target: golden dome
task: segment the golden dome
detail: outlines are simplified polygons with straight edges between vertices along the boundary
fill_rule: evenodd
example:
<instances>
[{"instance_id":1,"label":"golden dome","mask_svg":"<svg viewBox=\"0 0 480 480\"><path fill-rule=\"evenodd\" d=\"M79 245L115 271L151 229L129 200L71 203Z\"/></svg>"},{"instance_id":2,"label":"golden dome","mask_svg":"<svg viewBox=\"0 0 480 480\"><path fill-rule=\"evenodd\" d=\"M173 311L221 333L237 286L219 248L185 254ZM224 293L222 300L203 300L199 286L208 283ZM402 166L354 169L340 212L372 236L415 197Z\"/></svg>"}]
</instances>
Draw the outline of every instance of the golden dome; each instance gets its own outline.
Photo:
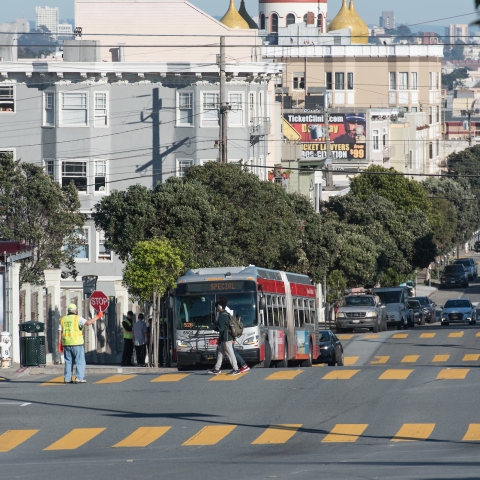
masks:
<instances>
[{"instance_id":1,"label":"golden dome","mask_svg":"<svg viewBox=\"0 0 480 480\"><path fill-rule=\"evenodd\" d=\"M252 18L251 18L246 9L244 0L241 0L241 4L240 6L239 13L242 17L248 24L250 29L258 29L258 26Z\"/></svg>"},{"instance_id":2,"label":"golden dome","mask_svg":"<svg viewBox=\"0 0 480 480\"><path fill-rule=\"evenodd\" d=\"M355 10L354 5L354 0L350 0L350 9L347 5L347 0L343 0L341 8L337 15L330 23L328 27L328 32L344 29L350 29L352 38L351 39L352 44L368 44L368 40L370 32L368 27Z\"/></svg>"},{"instance_id":3,"label":"golden dome","mask_svg":"<svg viewBox=\"0 0 480 480\"><path fill-rule=\"evenodd\" d=\"M328 32L338 30L349 28L352 28L352 20L351 13L347 6L347 0L343 0L342 5L340 10L336 16L329 24L328 28Z\"/></svg>"},{"instance_id":4,"label":"golden dome","mask_svg":"<svg viewBox=\"0 0 480 480\"><path fill-rule=\"evenodd\" d=\"M222 23L228 27L232 29L250 29L249 25L242 17L237 10L235 4L235 0L230 0L230 5L228 10L224 16L220 21Z\"/></svg>"},{"instance_id":5,"label":"golden dome","mask_svg":"<svg viewBox=\"0 0 480 480\"><path fill-rule=\"evenodd\" d=\"M351 15L355 22L351 30L352 39L352 43L357 44L368 44L368 40L370 33L369 29L367 25L361 18L356 11L354 5L354 0L350 0L350 8L349 8Z\"/></svg>"}]
</instances>

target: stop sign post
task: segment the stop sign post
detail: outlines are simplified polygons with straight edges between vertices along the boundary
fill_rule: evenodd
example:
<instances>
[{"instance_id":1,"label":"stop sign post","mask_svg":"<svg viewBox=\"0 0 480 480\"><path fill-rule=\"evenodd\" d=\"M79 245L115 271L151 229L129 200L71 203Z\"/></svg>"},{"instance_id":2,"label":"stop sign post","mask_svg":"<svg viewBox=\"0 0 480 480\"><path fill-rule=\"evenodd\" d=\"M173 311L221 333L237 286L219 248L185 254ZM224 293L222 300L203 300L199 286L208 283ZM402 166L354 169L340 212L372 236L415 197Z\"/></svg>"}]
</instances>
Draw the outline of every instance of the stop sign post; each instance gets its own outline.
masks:
<instances>
[{"instance_id":1,"label":"stop sign post","mask_svg":"<svg viewBox=\"0 0 480 480\"><path fill-rule=\"evenodd\" d=\"M97 311L97 312L101 312L103 313L108 308L109 302L108 298L103 292L99 291L94 291L96 292L93 292L90 298L90 303L93 309Z\"/></svg>"}]
</instances>

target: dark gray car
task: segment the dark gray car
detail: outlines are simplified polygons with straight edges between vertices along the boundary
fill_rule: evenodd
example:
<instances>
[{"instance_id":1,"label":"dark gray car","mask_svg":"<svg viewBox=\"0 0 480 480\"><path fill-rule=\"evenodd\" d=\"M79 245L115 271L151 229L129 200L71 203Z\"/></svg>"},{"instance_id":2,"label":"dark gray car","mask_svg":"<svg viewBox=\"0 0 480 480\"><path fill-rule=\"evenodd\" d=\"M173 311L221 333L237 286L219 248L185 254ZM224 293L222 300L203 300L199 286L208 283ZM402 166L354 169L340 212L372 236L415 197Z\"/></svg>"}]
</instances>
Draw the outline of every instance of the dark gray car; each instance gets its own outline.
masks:
<instances>
[{"instance_id":1,"label":"dark gray car","mask_svg":"<svg viewBox=\"0 0 480 480\"><path fill-rule=\"evenodd\" d=\"M468 277L469 280L473 280L475 277L475 269L472 261L468 258L463 258L465 259L458 259L454 261L454 264L462 265L464 266L466 271L467 271Z\"/></svg>"},{"instance_id":2,"label":"dark gray car","mask_svg":"<svg viewBox=\"0 0 480 480\"><path fill-rule=\"evenodd\" d=\"M469 285L468 274L463 264L452 264L446 266L443 273L441 277L441 283L440 288L444 288L454 286L460 286L466 289Z\"/></svg>"},{"instance_id":3,"label":"dark gray car","mask_svg":"<svg viewBox=\"0 0 480 480\"><path fill-rule=\"evenodd\" d=\"M434 323L436 320L436 315L435 304L426 296L421 296L417 297L413 297L409 300L418 300L420 303L425 317L425 321L429 323Z\"/></svg>"}]
</instances>

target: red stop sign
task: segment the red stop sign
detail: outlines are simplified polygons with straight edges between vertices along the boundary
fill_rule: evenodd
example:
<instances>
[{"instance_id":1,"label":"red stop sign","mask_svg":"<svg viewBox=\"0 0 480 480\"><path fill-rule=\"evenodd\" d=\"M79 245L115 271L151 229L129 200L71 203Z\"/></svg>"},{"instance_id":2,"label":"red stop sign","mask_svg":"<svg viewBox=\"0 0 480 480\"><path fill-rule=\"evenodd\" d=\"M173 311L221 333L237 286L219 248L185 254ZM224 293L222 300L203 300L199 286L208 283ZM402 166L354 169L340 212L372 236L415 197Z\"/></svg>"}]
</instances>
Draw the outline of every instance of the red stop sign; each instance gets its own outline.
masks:
<instances>
[{"instance_id":1,"label":"red stop sign","mask_svg":"<svg viewBox=\"0 0 480 480\"><path fill-rule=\"evenodd\" d=\"M90 298L90 303L93 308L97 311L99 312L103 312L108 308L109 302L108 298L103 292L99 291L94 291L96 292L93 292Z\"/></svg>"}]
</instances>

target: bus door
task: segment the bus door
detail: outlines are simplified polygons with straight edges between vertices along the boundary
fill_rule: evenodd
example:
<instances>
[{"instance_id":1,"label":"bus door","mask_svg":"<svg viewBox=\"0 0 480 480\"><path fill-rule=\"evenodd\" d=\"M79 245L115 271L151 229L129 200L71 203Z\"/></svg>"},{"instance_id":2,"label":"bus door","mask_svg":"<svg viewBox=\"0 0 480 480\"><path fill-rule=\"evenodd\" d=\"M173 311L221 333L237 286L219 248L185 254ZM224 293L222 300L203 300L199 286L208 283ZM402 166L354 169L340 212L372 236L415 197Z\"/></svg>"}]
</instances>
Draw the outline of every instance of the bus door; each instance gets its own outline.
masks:
<instances>
[{"instance_id":1,"label":"bus door","mask_svg":"<svg viewBox=\"0 0 480 480\"><path fill-rule=\"evenodd\" d=\"M298 360L308 360L310 353L310 333L306 322L309 322L309 316L307 319L308 308L308 302L307 304L307 311L305 308L305 302L309 301L299 297L293 299L293 305L295 329L294 358Z\"/></svg>"},{"instance_id":2,"label":"bus door","mask_svg":"<svg viewBox=\"0 0 480 480\"><path fill-rule=\"evenodd\" d=\"M285 311L282 299L283 296L274 294L266 294L266 311L264 315L264 325L265 329L264 340L269 342L271 353L271 360L284 360L285 356L284 348L285 346L285 332L283 327L285 323ZM264 356L261 361L265 360ZM263 351L265 351L265 343L264 347Z\"/></svg>"},{"instance_id":3,"label":"bus door","mask_svg":"<svg viewBox=\"0 0 480 480\"><path fill-rule=\"evenodd\" d=\"M293 302L290 283L285 272L281 272L281 276L284 282L286 295L285 296L285 325L286 331L287 351L287 359L290 359L294 357L295 334L294 333L294 317Z\"/></svg>"}]
</instances>

